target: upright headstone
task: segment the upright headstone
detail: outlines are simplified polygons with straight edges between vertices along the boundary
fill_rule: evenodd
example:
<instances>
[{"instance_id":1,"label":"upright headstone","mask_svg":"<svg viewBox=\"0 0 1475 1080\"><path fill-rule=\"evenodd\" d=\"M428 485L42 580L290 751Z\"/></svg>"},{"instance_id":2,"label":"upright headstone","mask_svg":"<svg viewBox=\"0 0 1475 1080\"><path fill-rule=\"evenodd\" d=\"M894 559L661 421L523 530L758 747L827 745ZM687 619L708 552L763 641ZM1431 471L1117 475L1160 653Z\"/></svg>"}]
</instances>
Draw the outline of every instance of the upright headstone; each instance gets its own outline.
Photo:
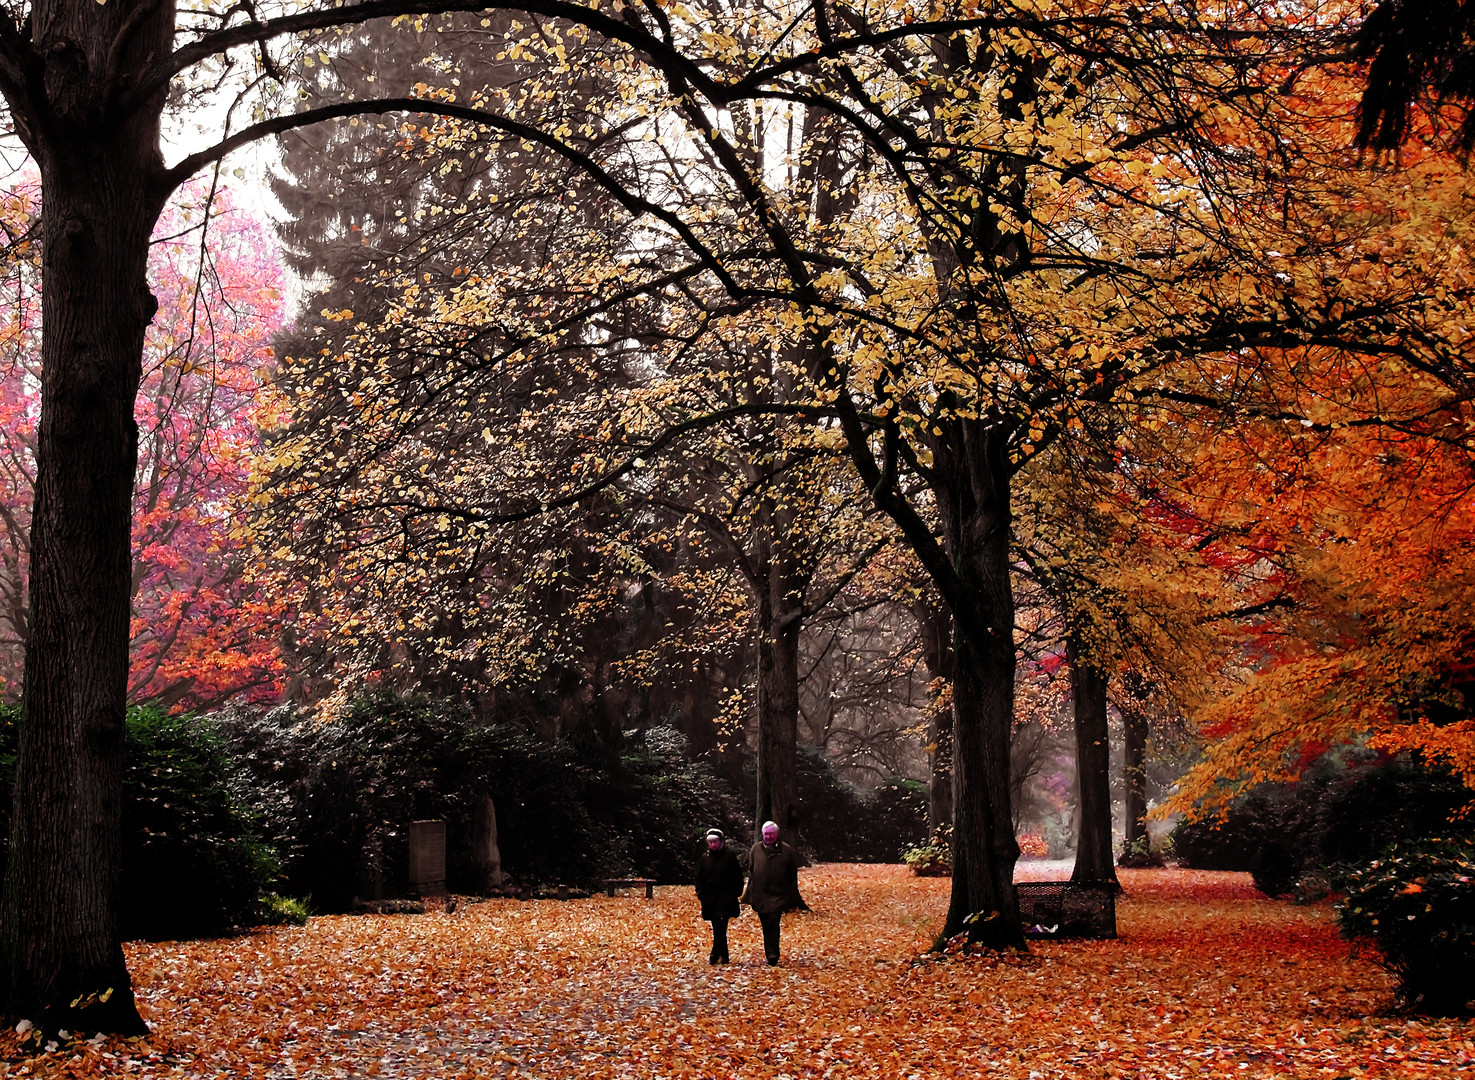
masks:
<instances>
[{"instance_id":1,"label":"upright headstone","mask_svg":"<svg viewBox=\"0 0 1475 1080\"><path fill-rule=\"evenodd\" d=\"M486 892L492 892L500 888L503 882L495 807L491 795L484 795L476 805L472 827L472 854L477 876L477 887Z\"/></svg>"},{"instance_id":2,"label":"upright headstone","mask_svg":"<svg viewBox=\"0 0 1475 1080\"><path fill-rule=\"evenodd\" d=\"M444 820L412 821L409 827L409 880L412 891L421 896L437 896L446 894L445 879L446 824Z\"/></svg>"}]
</instances>

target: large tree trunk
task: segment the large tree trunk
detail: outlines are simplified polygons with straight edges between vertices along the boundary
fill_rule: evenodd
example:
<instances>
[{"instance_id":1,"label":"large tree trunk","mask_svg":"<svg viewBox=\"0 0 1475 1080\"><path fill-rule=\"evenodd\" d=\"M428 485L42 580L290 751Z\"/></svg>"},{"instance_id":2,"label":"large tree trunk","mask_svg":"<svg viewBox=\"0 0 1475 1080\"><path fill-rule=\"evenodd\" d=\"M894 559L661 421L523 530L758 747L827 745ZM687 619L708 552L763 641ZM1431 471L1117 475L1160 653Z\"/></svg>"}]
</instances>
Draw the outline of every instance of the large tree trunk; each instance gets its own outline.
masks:
<instances>
[{"instance_id":1,"label":"large tree trunk","mask_svg":"<svg viewBox=\"0 0 1475 1080\"><path fill-rule=\"evenodd\" d=\"M117 932L121 854L121 776L128 665L131 497L138 436L132 410L140 376L143 333L154 308L144 277L150 222L138 222L144 198L115 175L91 178L79 161L68 169L45 168L43 384L35 501L32 523L31 610L12 835L0 931L8 1011L53 1026L87 1030L140 1030ZM108 1002L72 1009L68 1003L110 992Z\"/></svg>"},{"instance_id":2,"label":"large tree trunk","mask_svg":"<svg viewBox=\"0 0 1475 1080\"><path fill-rule=\"evenodd\" d=\"M0 920L0 980L7 1017L31 1019L39 1028L138 1033L146 1030L136 1009L118 935L120 875L122 751L129 652L131 500L138 449L134 405L140 380L144 332L158 306L146 284L149 238L163 200L157 100L120 116L114 104L120 85L170 46L174 4L101 6L93 0L55 0L36 4L31 33L39 77L6 91L17 126L40 167L43 189L43 373L32 540L29 628L12 831Z\"/></svg>"},{"instance_id":3,"label":"large tree trunk","mask_svg":"<svg viewBox=\"0 0 1475 1080\"><path fill-rule=\"evenodd\" d=\"M1110 756L1107 691L1107 679L1074 633L1067 640L1076 741L1078 843L1071 881L1116 883L1110 789Z\"/></svg>"},{"instance_id":4,"label":"large tree trunk","mask_svg":"<svg viewBox=\"0 0 1475 1080\"><path fill-rule=\"evenodd\" d=\"M982 628L976 638L962 631L963 619L955 619L954 739L954 817L952 894L943 937L966 931L971 941L994 947L1023 947L1024 940L1012 875L1020 850L1014 835L1009 785L1009 758L1015 677L1014 612L1010 566L1011 530L1008 457L1002 432L976 421L960 421L950 447L937 449L937 475L946 481L937 486L945 546L964 581L974 617L966 621Z\"/></svg>"}]
</instances>

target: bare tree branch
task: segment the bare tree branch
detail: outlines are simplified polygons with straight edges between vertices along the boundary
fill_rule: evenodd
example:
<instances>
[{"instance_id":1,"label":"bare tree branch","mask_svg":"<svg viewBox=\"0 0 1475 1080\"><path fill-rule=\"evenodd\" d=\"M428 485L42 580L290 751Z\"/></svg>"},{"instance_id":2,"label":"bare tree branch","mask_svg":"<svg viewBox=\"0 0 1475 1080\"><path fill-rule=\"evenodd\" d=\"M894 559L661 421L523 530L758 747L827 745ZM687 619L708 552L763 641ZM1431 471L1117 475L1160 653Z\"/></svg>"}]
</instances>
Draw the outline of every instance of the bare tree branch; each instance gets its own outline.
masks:
<instances>
[{"instance_id":1,"label":"bare tree branch","mask_svg":"<svg viewBox=\"0 0 1475 1080\"><path fill-rule=\"evenodd\" d=\"M160 182L172 191L202 167L222 158L234 150L268 136L333 119L398 112L438 115L462 120L508 133L551 150L583 171L637 217L649 215L665 223L735 298L743 293L718 256L707 247L677 213L634 194L586 154L535 127L483 110L420 98L406 97L340 103L268 119L248 126L207 149L189 156L165 172Z\"/></svg>"}]
</instances>

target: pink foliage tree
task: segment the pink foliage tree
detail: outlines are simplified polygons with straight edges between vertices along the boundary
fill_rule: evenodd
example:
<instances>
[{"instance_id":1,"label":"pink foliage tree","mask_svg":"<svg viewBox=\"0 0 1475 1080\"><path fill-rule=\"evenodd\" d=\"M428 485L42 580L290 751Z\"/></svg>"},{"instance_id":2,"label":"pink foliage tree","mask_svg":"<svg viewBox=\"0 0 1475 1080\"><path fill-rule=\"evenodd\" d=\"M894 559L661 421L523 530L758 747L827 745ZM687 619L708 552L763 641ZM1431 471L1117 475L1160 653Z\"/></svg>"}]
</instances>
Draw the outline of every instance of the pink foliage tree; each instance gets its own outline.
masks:
<instances>
[{"instance_id":1,"label":"pink foliage tree","mask_svg":"<svg viewBox=\"0 0 1475 1080\"><path fill-rule=\"evenodd\" d=\"M234 527L243 517L253 457L261 448L256 416L260 388L272 361L269 342L283 315L283 272L271 230L223 192L195 185L182 190L156 228L149 273L161 306L146 336L142 390L138 396L139 459L134 494L130 702L205 708L239 695L261 697L275 693L282 666L278 645L281 609L252 579L250 548ZM29 516L35 473L35 433L39 412L41 310L33 250L21 239L11 244L0 299L0 694L18 695L26 635ZM23 237L26 223L38 213L33 186L0 203L0 219L13 237Z\"/></svg>"}]
</instances>

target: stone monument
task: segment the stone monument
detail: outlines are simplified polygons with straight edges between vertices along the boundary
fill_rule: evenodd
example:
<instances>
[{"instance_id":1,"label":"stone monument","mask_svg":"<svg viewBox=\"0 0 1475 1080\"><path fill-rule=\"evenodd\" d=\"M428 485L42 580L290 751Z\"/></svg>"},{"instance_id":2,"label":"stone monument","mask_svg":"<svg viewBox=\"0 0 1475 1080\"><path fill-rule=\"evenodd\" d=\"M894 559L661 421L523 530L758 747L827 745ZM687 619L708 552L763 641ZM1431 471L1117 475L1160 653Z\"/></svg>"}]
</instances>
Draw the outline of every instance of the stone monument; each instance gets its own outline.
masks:
<instances>
[{"instance_id":1,"label":"stone monument","mask_svg":"<svg viewBox=\"0 0 1475 1080\"><path fill-rule=\"evenodd\" d=\"M422 896L440 896L446 894L446 824L444 820L412 821L409 826L409 882L412 892Z\"/></svg>"}]
</instances>

